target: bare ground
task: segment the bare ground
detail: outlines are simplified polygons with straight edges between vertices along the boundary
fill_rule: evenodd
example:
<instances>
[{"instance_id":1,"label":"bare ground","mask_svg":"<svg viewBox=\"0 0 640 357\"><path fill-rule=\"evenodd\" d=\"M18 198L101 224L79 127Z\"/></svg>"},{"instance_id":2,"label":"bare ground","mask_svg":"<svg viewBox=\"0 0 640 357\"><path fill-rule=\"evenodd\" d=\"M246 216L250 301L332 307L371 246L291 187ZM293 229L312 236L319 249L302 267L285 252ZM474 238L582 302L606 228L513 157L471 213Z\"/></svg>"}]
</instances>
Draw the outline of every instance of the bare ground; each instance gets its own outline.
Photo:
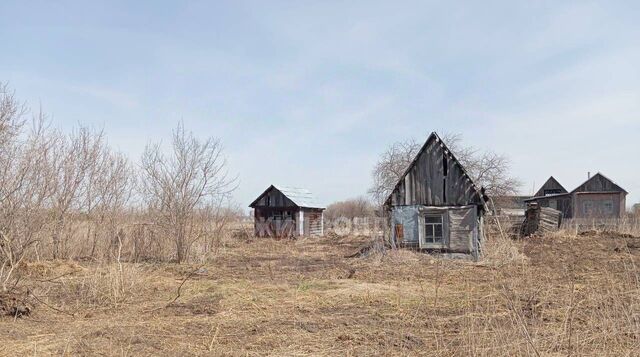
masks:
<instances>
[{"instance_id":1,"label":"bare ground","mask_svg":"<svg viewBox=\"0 0 640 357\"><path fill-rule=\"evenodd\" d=\"M294 242L266 240L232 241L222 248L214 260L203 265L147 264L100 265L71 262L50 262L26 264L20 270L22 289L29 288L34 306L29 317L0 317L0 354L7 355L335 355L432 355L436 356L497 355L638 355L640 351L640 309L638 264L640 239L622 235L596 233L577 236L559 234L515 243L510 241L493 242L486 248L495 250L480 262L444 259L408 251L396 251L359 258L345 258L357 251L367 238L327 238Z\"/></svg>"}]
</instances>

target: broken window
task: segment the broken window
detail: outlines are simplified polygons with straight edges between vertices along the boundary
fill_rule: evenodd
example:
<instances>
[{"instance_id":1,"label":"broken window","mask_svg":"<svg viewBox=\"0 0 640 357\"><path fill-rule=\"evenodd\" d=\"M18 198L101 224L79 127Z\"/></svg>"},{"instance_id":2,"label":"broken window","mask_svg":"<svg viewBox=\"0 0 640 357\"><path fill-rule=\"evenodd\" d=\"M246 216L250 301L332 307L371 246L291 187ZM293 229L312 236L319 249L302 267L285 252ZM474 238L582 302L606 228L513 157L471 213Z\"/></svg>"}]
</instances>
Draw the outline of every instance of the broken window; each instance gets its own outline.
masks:
<instances>
[{"instance_id":1,"label":"broken window","mask_svg":"<svg viewBox=\"0 0 640 357\"><path fill-rule=\"evenodd\" d=\"M443 166L443 175L446 177L448 174L448 161L447 157L446 152L443 152L443 160L442 158Z\"/></svg>"},{"instance_id":2,"label":"broken window","mask_svg":"<svg viewBox=\"0 0 640 357\"><path fill-rule=\"evenodd\" d=\"M425 215L425 243L443 243L443 215Z\"/></svg>"}]
</instances>

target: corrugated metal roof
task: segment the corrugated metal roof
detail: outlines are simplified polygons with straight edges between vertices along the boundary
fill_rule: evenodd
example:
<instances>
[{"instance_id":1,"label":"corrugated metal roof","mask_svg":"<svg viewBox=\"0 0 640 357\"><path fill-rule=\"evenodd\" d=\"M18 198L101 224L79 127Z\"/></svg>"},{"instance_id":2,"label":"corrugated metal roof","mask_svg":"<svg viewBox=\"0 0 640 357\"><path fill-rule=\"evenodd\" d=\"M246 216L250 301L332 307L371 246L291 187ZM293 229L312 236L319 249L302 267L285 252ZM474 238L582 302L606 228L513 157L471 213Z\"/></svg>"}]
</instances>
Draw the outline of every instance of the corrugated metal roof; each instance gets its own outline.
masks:
<instances>
[{"instance_id":1,"label":"corrugated metal roof","mask_svg":"<svg viewBox=\"0 0 640 357\"><path fill-rule=\"evenodd\" d=\"M289 187L285 186L273 185L273 186L291 200L298 206L308 208L325 208L313 194L309 189Z\"/></svg>"}]
</instances>

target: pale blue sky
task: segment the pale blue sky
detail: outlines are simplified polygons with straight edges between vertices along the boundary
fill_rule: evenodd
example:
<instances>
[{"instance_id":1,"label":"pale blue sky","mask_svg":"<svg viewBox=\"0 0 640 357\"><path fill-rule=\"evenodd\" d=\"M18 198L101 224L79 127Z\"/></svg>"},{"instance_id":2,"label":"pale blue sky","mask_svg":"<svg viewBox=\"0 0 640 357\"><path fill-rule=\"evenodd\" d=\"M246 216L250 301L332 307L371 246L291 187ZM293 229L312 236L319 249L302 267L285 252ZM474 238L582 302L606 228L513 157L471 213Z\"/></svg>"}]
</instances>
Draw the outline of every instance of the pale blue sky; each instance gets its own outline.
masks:
<instances>
[{"instance_id":1,"label":"pale blue sky","mask_svg":"<svg viewBox=\"0 0 640 357\"><path fill-rule=\"evenodd\" d=\"M412 137L422 142L432 130L462 133L465 143L510 155L514 174L524 181L523 193L529 193L552 174L570 190L586 179L587 171L601 171L631 192L629 204L640 200L640 2L484 1L452 2L366 1L228 1L0 1L0 81L8 81L21 98L51 114L55 125L67 129L79 123L105 129L112 144L137 160L147 140L166 140L179 120L199 135L220 137L226 147L231 169L242 180L234 198L245 207L271 183L308 187L325 203L364 194L370 184L370 171L378 156L390 143Z\"/></svg>"}]
</instances>

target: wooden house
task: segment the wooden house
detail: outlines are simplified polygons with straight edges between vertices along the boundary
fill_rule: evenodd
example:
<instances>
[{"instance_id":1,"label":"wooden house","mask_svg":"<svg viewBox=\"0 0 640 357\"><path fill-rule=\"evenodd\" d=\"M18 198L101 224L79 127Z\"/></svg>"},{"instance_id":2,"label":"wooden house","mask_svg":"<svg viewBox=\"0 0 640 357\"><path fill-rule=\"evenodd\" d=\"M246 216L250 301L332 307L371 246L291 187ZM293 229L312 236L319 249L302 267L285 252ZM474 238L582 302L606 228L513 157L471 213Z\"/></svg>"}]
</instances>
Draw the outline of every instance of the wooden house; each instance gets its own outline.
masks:
<instances>
[{"instance_id":1,"label":"wooden house","mask_svg":"<svg viewBox=\"0 0 640 357\"><path fill-rule=\"evenodd\" d=\"M385 203L385 210L390 214L391 234L391 241L401 247L410 247L425 250L435 250L453 253L478 254L483 233L483 217L486 210L486 197L474 183L460 163L439 136L434 132L429 137L415 158L401 177Z\"/></svg>"},{"instance_id":2,"label":"wooden house","mask_svg":"<svg viewBox=\"0 0 640 357\"><path fill-rule=\"evenodd\" d=\"M268 237L285 238L319 236L323 236L323 212L325 208L319 204L317 200L309 190L271 185L249 206L254 209L254 227L255 235L261 237Z\"/></svg>"},{"instance_id":3,"label":"wooden house","mask_svg":"<svg viewBox=\"0 0 640 357\"><path fill-rule=\"evenodd\" d=\"M531 198L524 200L528 203L536 202L541 207L545 207L552 208L561 212L563 218L571 218L573 214L571 195L552 175Z\"/></svg>"},{"instance_id":4,"label":"wooden house","mask_svg":"<svg viewBox=\"0 0 640 357\"><path fill-rule=\"evenodd\" d=\"M626 209L626 199L627 191L622 188L601 173L597 173L572 191L568 193L552 176L534 196L535 197L525 200L529 203L536 203L543 207L547 207L556 209L563 213L563 218L571 219L570 218L580 219L589 218L620 218L624 216Z\"/></svg>"}]
</instances>

